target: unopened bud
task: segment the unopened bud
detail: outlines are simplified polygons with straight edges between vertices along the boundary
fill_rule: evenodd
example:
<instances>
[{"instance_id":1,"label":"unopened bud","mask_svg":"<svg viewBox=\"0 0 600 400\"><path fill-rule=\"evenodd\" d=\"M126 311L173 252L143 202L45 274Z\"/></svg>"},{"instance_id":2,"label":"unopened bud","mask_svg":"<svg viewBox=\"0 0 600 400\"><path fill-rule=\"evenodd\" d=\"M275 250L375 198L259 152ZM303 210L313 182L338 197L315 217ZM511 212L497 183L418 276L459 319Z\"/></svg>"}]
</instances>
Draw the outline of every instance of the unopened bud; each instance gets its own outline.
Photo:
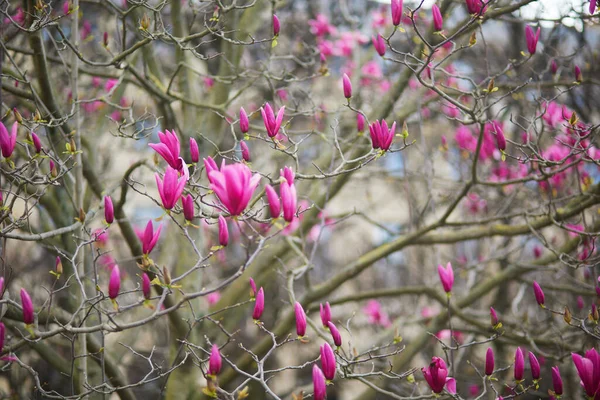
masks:
<instances>
[{"instance_id":1,"label":"unopened bud","mask_svg":"<svg viewBox=\"0 0 600 400\"><path fill-rule=\"evenodd\" d=\"M37 108L33 116L34 121L37 122L41 121L42 119L41 115L38 109Z\"/></svg>"},{"instance_id":2,"label":"unopened bud","mask_svg":"<svg viewBox=\"0 0 600 400\"><path fill-rule=\"evenodd\" d=\"M79 210L79 216L78 218L81 223L83 223L85 220L86 215L83 209L81 207Z\"/></svg>"},{"instance_id":3,"label":"unopened bud","mask_svg":"<svg viewBox=\"0 0 600 400\"><path fill-rule=\"evenodd\" d=\"M470 37L469 44L470 47L474 46L477 42L476 32L474 31L471 35Z\"/></svg>"},{"instance_id":4,"label":"unopened bud","mask_svg":"<svg viewBox=\"0 0 600 400\"><path fill-rule=\"evenodd\" d=\"M140 21L140 28L143 30L148 30L148 29L150 26L150 17L145 12Z\"/></svg>"},{"instance_id":5,"label":"unopened bud","mask_svg":"<svg viewBox=\"0 0 600 400\"><path fill-rule=\"evenodd\" d=\"M76 144L73 138L71 138L70 141L70 151L72 152L76 152L77 150Z\"/></svg>"},{"instance_id":6,"label":"unopened bud","mask_svg":"<svg viewBox=\"0 0 600 400\"><path fill-rule=\"evenodd\" d=\"M170 285L171 283L171 276L169 271L166 266L163 266L163 276L164 282L166 285Z\"/></svg>"},{"instance_id":7,"label":"unopened bud","mask_svg":"<svg viewBox=\"0 0 600 400\"><path fill-rule=\"evenodd\" d=\"M16 120L19 124L22 124L23 120L22 116L16 108L13 108L13 113Z\"/></svg>"},{"instance_id":8,"label":"unopened bud","mask_svg":"<svg viewBox=\"0 0 600 400\"><path fill-rule=\"evenodd\" d=\"M108 47L108 32L105 31L103 35L103 43L104 47Z\"/></svg>"},{"instance_id":9,"label":"unopened bud","mask_svg":"<svg viewBox=\"0 0 600 400\"><path fill-rule=\"evenodd\" d=\"M572 315L569 308L566 305L565 307L563 317L564 321L568 324L570 324L572 320Z\"/></svg>"},{"instance_id":10,"label":"unopened bud","mask_svg":"<svg viewBox=\"0 0 600 400\"><path fill-rule=\"evenodd\" d=\"M55 266L55 272L60 275L61 274L63 273L63 267L62 262L59 256L56 257Z\"/></svg>"}]
</instances>

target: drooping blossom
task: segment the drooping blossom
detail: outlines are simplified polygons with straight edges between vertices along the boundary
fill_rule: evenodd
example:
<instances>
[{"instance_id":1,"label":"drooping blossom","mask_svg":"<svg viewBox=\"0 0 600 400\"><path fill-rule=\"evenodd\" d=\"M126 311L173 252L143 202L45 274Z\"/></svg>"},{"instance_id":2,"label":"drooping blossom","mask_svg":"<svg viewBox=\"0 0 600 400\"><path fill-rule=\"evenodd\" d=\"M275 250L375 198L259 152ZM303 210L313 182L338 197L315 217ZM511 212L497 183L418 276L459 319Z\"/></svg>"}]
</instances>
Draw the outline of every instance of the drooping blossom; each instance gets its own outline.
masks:
<instances>
[{"instance_id":1,"label":"drooping blossom","mask_svg":"<svg viewBox=\"0 0 600 400\"><path fill-rule=\"evenodd\" d=\"M438 394L442 392L446 384L446 380L448 373L447 367L445 361L438 357L433 357L429 366L421 369L422 372L426 381L434 393Z\"/></svg>"},{"instance_id":2,"label":"drooping blossom","mask_svg":"<svg viewBox=\"0 0 600 400\"><path fill-rule=\"evenodd\" d=\"M299 302L296 302L294 306L296 325L296 331L298 336L301 337L305 336L307 324L305 311L304 310L302 306Z\"/></svg>"},{"instance_id":3,"label":"drooping blossom","mask_svg":"<svg viewBox=\"0 0 600 400\"><path fill-rule=\"evenodd\" d=\"M180 177L179 174L175 169L168 166L165 171L164 177L162 180L159 174L155 174L155 178L159 193L163 206L167 210L171 210L175 205L181 196L187 182L188 177L187 173ZM183 171L187 171L185 167Z\"/></svg>"},{"instance_id":4,"label":"drooping blossom","mask_svg":"<svg viewBox=\"0 0 600 400\"><path fill-rule=\"evenodd\" d=\"M121 281L120 272L118 265L114 265L112 269L109 281L108 290L109 298L113 299L113 300L118 296L120 288Z\"/></svg>"},{"instance_id":5,"label":"drooping blossom","mask_svg":"<svg viewBox=\"0 0 600 400\"><path fill-rule=\"evenodd\" d=\"M242 163L236 163L229 165L222 164L221 170L213 170L209 172L210 186L225 208L233 216L241 215L247 206L260 180L260 174L253 175L248 166Z\"/></svg>"},{"instance_id":6,"label":"drooping blossom","mask_svg":"<svg viewBox=\"0 0 600 400\"><path fill-rule=\"evenodd\" d=\"M210 355L209 359L208 374L214 377L214 376L218 375L221 370L222 366L222 358L220 353L219 348L216 344L213 344Z\"/></svg>"},{"instance_id":7,"label":"drooping blossom","mask_svg":"<svg viewBox=\"0 0 600 400\"><path fill-rule=\"evenodd\" d=\"M266 129L268 136L272 138L278 135L282 123L285 110L285 106L282 106L277 113L277 118L271 106L268 102L261 108L261 113L263 120L264 125Z\"/></svg>"},{"instance_id":8,"label":"drooping blossom","mask_svg":"<svg viewBox=\"0 0 600 400\"><path fill-rule=\"evenodd\" d=\"M10 158L15 148L17 136L18 126L18 122L14 122L12 126L10 134L4 124L0 121L0 147L3 158Z\"/></svg>"},{"instance_id":9,"label":"drooping blossom","mask_svg":"<svg viewBox=\"0 0 600 400\"><path fill-rule=\"evenodd\" d=\"M34 314L34 309L32 301L27 291L22 287L20 293L22 309L23 321L26 325L33 325L35 317Z\"/></svg>"},{"instance_id":10,"label":"drooping blossom","mask_svg":"<svg viewBox=\"0 0 600 400\"><path fill-rule=\"evenodd\" d=\"M389 150L395 134L396 124L395 121L389 129L385 120L381 121L375 120L370 126L370 133L372 144L373 149L380 149L383 151Z\"/></svg>"},{"instance_id":11,"label":"drooping blossom","mask_svg":"<svg viewBox=\"0 0 600 400\"><path fill-rule=\"evenodd\" d=\"M534 33L533 29L531 26L527 25L525 29L526 39L528 51L531 55L535 54L537 46L541 31L541 27L538 27L536 32Z\"/></svg>"},{"instance_id":12,"label":"drooping blossom","mask_svg":"<svg viewBox=\"0 0 600 400\"><path fill-rule=\"evenodd\" d=\"M449 294L452 290L454 280L454 275L452 266L449 261L446 266L438 265L438 271L439 277L445 292Z\"/></svg>"},{"instance_id":13,"label":"drooping blossom","mask_svg":"<svg viewBox=\"0 0 600 400\"><path fill-rule=\"evenodd\" d=\"M322 370L326 380L331 381L335 378L336 368L336 359L333 350L329 344L326 342L320 346L321 364Z\"/></svg>"}]
</instances>

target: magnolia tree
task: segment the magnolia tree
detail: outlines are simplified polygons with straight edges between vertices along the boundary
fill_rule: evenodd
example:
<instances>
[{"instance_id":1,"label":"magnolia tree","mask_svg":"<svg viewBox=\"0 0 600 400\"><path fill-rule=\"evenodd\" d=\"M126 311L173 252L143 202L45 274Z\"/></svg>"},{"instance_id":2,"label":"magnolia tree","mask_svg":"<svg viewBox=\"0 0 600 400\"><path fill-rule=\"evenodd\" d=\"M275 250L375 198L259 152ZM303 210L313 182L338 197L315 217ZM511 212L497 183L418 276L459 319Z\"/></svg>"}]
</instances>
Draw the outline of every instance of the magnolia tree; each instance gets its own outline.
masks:
<instances>
[{"instance_id":1,"label":"magnolia tree","mask_svg":"<svg viewBox=\"0 0 600 400\"><path fill-rule=\"evenodd\" d=\"M5 398L317 399L542 398L600 399L599 259L594 242L600 227L598 120L600 32L595 2L555 4L532 0L443 0L432 2L297 1L229 0L191 1L3 0L0 5L2 82L0 252L0 390Z\"/></svg>"}]
</instances>

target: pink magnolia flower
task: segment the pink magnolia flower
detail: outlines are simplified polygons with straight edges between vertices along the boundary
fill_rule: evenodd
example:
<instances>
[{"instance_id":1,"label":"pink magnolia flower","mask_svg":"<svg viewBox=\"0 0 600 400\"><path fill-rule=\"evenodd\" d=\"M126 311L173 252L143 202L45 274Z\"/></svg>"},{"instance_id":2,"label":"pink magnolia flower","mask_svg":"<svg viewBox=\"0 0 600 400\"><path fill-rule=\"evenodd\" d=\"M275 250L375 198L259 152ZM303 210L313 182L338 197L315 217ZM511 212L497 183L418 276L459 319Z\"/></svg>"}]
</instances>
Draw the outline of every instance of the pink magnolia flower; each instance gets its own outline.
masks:
<instances>
[{"instance_id":1,"label":"pink magnolia flower","mask_svg":"<svg viewBox=\"0 0 600 400\"><path fill-rule=\"evenodd\" d=\"M321 302L320 307L320 316L322 323L323 327L327 328L328 326L328 322L331 321L331 308L329 304L329 302L326 302L324 306Z\"/></svg>"},{"instance_id":2,"label":"pink magnolia flower","mask_svg":"<svg viewBox=\"0 0 600 400\"><path fill-rule=\"evenodd\" d=\"M273 15L273 32L274 36L278 36L280 32L280 22L277 16L275 15Z\"/></svg>"},{"instance_id":3,"label":"pink magnolia flower","mask_svg":"<svg viewBox=\"0 0 600 400\"><path fill-rule=\"evenodd\" d=\"M32 325L35 319L33 303L27 291L22 287L20 293L22 309L23 321L26 325Z\"/></svg>"},{"instance_id":4,"label":"pink magnolia flower","mask_svg":"<svg viewBox=\"0 0 600 400\"><path fill-rule=\"evenodd\" d=\"M142 277L142 291L143 295L146 300L150 299L151 293L151 282L147 274L148 273L143 272Z\"/></svg>"},{"instance_id":5,"label":"pink magnolia flower","mask_svg":"<svg viewBox=\"0 0 600 400\"><path fill-rule=\"evenodd\" d=\"M281 176L283 180L280 185L281 201L282 208L283 210L284 220L291 223L294 218L297 206L297 196L296 189L294 183L294 173L290 167L285 167L281 172Z\"/></svg>"},{"instance_id":6,"label":"pink magnolia flower","mask_svg":"<svg viewBox=\"0 0 600 400\"><path fill-rule=\"evenodd\" d=\"M14 122L12 126L10 135L4 124L0 122L0 147L2 156L6 158L10 158L15 148L17 136L18 126L18 122Z\"/></svg>"},{"instance_id":7,"label":"pink magnolia flower","mask_svg":"<svg viewBox=\"0 0 600 400\"><path fill-rule=\"evenodd\" d=\"M157 230L155 232L153 226L152 221L148 221L145 230L140 234L138 234L142 243L143 250L143 254L148 255L152 251L156 244L160 236L162 228L162 224L159 225Z\"/></svg>"},{"instance_id":8,"label":"pink magnolia flower","mask_svg":"<svg viewBox=\"0 0 600 400\"><path fill-rule=\"evenodd\" d=\"M206 298L207 301L210 306L214 305L218 303L221 297L220 292L216 291L218 292L213 292L207 295Z\"/></svg>"},{"instance_id":9,"label":"pink magnolia flower","mask_svg":"<svg viewBox=\"0 0 600 400\"><path fill-rule=\"evenodd\" d=\"M185 187L188 177L187 173L180 177L177 171L169 166L165 170L164 178L161 180L159 173L155 174L155 178L161 200L165 209L170 210L173 208L181 196ZM184 171L188 171L184 169Z\"/></svg>"},{"instance_id":10,"label":"pink magnolia flower","mask_svg":"<svg viewBox=\"0 0 600 400\"><path fill-rule=\"evenodd\" d=\"M551 368L552 379L553 383L553 389L556 395L560 395L559 396L563 394L563 383L561 375L558 367L556 366Z\"/></svg>"},{"instance_id":11,"label":"pink magnolia flower","mask_svg":"<svg viewBox=\"0 0 600 400\"><path fill-rule=\"evenodd\" d=\"M191 160L193 163L197 163L199 160L199 150L197 142L194 138L190 138L189 141L189 145Z\"/></svg>"},{"instance_id":12,"label":"pink magnolia flower","mask_svg":"<svg viewBox=\"0 0 600 400\"><path fill-rule=\"evenodd\" d=\"M249 168L245 164L237 163L236 164L228 165L223 164L220 171L216 170L209 171L209 179L211 182L211 188L229 213L234 216L241 215L247 206L260 180L260 174L253 175Z\"/></svg>"},{"instance_id":13,"label":"pink magnolia flower","mask_svg":"<svg viewBox=\"0 0 600 400\"><path fill-rule=\"evenodd\" d=\"M261 107L261 113L263 120L268 136L272 138L278 135L282 123L285 110L285 106L282 106L279 110L275 118L274 112L270 104L267 102L264 107Z\"/></svg>"},{"instance_id":14,"label":"pink magnolia flower","mask_svg":"<svg viewBox=\"0 0 600 400\"><path fill-rule=\"evenodd\" d=\"M533 29L531 26L527 25L525 29L526 39L528 51L531 55L535 54L537 46L541 31L541 27L538 27L536 33L534 33Z\"/></svg>"},{"instance_id":15,"label":"pink magnolia flower","mask_svg":"<svg viewBox=\"0 0 600 400\"><path fill-rule=\"evenodd\" d=\"M514 377L515 381L519 382L523 380L524 372L524 357L522 351L520 347L517 347L515 354L514 373Z\"/></svg>"},{"instance_id":16,"label":"pink magnolia flower","mask_svg":"<svg viewBox=\"0 0 600 400\"><path fill-rule=\"evenodd\" d=\"M368 300L367 305L363 308L363 312L368 316L369 323L375 325L380 325L384 327L388 327L392 325L387 314L383 311L380 303L376 300Z\"/></svg>"},{"instance_id":17,"label":"pink magnolia flower","mask_svg":"<svg viewBox=\"0 0 600 400\"><path fill-rule=\"evenodd\" d=\"M349 100L352 96L352 85L350 79L346 73L344 73L342 78L344 97Z\"/></svg>"},{"instance_id":18,"label":"pink magnolia flower","mask_svg":"<svg viewBox=\"0 0 600 400\"><path fill-rule=\"evenodd\" d=\"M323 14L317 14L316 19L312 20L312 19L308 21L309 26L310 24L311 31L315 36L320 37L337 33L337 29L332 25L330 23L328 18Z\"/></svg>"},{"instance_id":19,"label":"pink magnolia flower","mask_svg":"<svg viewBox=\"0 0 600 400\"><path fill-rule=\"evenodd\" d=\"M372 144L373 149L380 149L384 151L388 151L395 135L396 122L395 121L389 129L386 121L381 121L375 120L370 126L370 133Z\"/></svg>"},{"instance_id":20,"label":"pink magnolia flower","mask_svg":"<svg viewBox=\"0 0 600 400\"><path fill-rule=\"evenodd\" d=\"M572 353L572 358L579 376L581 385L588 396L592 399L597 400L600 398L600 354L593 348L585 352L585 358L575 353Z\"/></svg>"},{"instance_id":21,"label":"pink magnolia flower","mask_svg":"<svg viewBox=\"0 0 600 400\"><path fill-rule=\"evenodd\" d=\"M165 133L161 132L158 133L160 143L156 144L152 143L148 145L155 150L169 165L171 167L178 171L182 170L183 164L182 160L180 157L180 143L175 131L165 130Z\"/></svg>"},{"instance_id":22,"label":"pink magnolia flower","mask_svg":"<svg viewBox=\"0 0 600 400\"><path fill-rule=\"evenodd\" d=\"M495 361L494 358L494 353L492 347L488 348L486 354L485 371L485 375L489 376L493 374Z\"/></svg>"},{"instance_id":23,"label":"pink magnolia flower","mask_svg":"<svg viewBox=\"0 0 600 400\"><path fill-rule=\"evenodd\" d=\"M329 329L333 340L336 347L340 347L342 344L342 340L341 335L339 331L335 325L330 321L328 321L327 326Z\"/></svg>"},{"instance_id":24,"label":"pink magnolia flower","mask_svg":"<svg viewBox=\"0 0 600 400\"><path fill-rule=\"evenodd\" d=\"M262 287L261 287L256 294L255 303L255 305L252 316L254 320L259 320L264 310L265 305L264 302L264 291Z\"/></svg>"},{"instance_id":25,"label":"pink magnolia flower","mask_svg":"<svg viewBox=\"0 0 600 400\"><path fill-rule=\"evenodd\" d=\"M104 199L105 219L105 220L108 224L112 224L114 221L114 209L112 200L110 196L105 196Z\"/></svg>"},{"instance_id":26,"label":"pink magnolia flower","mask_svg":"<svg viewBox=\"0 0 600 400\"><path fill-rule=\"evenodd\" d=\"M296 302L294 306L296 323L296 331L298 336L301 337L305 336L307 324L305 311L304 310L302 306L299 302Z\"/></svg>"},{"instance_id":27,"label":"pink magnolia flower","mask_svg":"<svg viewBox=\"0 0 600 400\"><path fill-rule=\"evenodd\" d=\"M386 51L386 44L384 39L380 34L376 34L378 35L372 37L372 42L375 49L378 54L383 57L385 55Z\"/></svg>"},{"instance_id":28,"label":"pink magnolia flower","mask_svg":"<svg viewBox=\"0 0 600 400\"><path fill-rule=\"evenodd\" d=\"M325 58L334 55L334 47L333 43L329 40L325 40L320 38L317 38L317 47L320 53L321 57Z\"/></svg>"},{"instance_id":29,"label":"pink magnolia flower","mask_svg":"<svg viewBox=\"0 0 600 400\"><path fill-rule=\"evenodd\" d=\"M445 293L451 293L454 281L454 275L452 266L449 261L446 266L438 265L438 273L444 289Z\"/></svg>"},{"instance_id":30,"label":"pink magnolia flower","mask_svg":"<svg viewBox=\"0 0 600 400\"><path fill-rule=\"evenodd\" d=\"M487 6L484 6L484 2L481 0L466 0L466 3L468 11L471 14L481 15L485 13Z\"/></svg>"},{"instance_id":31,"label":"pink magnolia flower","mask_svg":"<svg viewBox=\"0 0 600 400\"><path fill-rule=\"evenodd\" d=\"M240 148L243 161L250 162L250 151L245 141L241 140L240 143Z\"/></svg>"},{"instance_id":32,"label":"pink magnolia flower","mask_svg":"<svg viewBox=\"0 0 600 400\"><path fill-rule=\"evenodd\" d=\"M244 108L242 107L240 108L239 117L239 123L240 129L242 133L247 133L249 130L249 120L246 112Z\"/></svg>"},{"instance_id":33,"label":"pink magnolia flower","mask_svg":"<svg viewBox=\"0 0 600 400\"><path fill-rule=\"evenodd\" d=\"M398 26L401 22L402 18L403 4L403 0L391 0L391 8L392 22L394 26Z\"/></svg>"},{"instance_id":34,"label":"pink magnolia flower","mask_svg":"<svg viewBox=\"0 0 600 400\"><path fill-rule=\"evenodd\" d=\"M536 357L532 352L528 353L531 371L533 381L539 381L541 372L540 367L540 363Z\"/></svg>"},{"instance_id":35,"label":"pink magnolia flower","mask_svg":"<svg viewBox=\"0 0 600 400\"><path fill-rule=\"evenodd\" d=\"M357 129L359 132L363 132L365 128L365 119L362 113L357 113Z\"/></svg>"},{"instance_id":36,"label":"pink magnolia flower","mask_svg":"<svg viewBox=\"0 0 600 400\"><path fill-rule=\"evenodd\" d=\"M222 358L220 354L219 347L215 344L213 344L210 355L209 360L208 374L212 376L218 375L222 367Z\"/></svg>"},{"instance_id":37,"label":"pink magnolia flower","mask_svg":"<svg viewBox=\"0 0 600 400\"><path fill-rule=\"evenodd\" d=\"M40 153L42 149L42 145L41 141L39 137L35 132L31 132L32 142L34 146L36 153L38 154Z\"/></svg>"},{"instance_id":38,"label":"pink magnolia flower","mask_svg":"<svg viewBox=\"0 0 600 400\"><path fill-rule=\"evenodd\" d=\"M319 367L315 364L312 371L313 385L313 392L314 390L313 396L314 400L324 400L326 397L326 382L325 377L323 373Z\"/></svg>"},{"instance_id":39,"label":"pink magnolia flower","mask_svg":"<svg viewBox=\"0 0 600 400\"><path fill-rule=\"evenodd\" d=\"M185 220L190 222L193 221L194 217L194 200L190 194L181 197L181 201Z\"/></svg>"},{"instance_id":40,"label":"pink magnolia flower","mask_svg":"<svg viewBox=\"0 0 600 400\"><path fill-rule=\"evenodd\" d=\"M281 203L278 195L273 187L269 185L265 185L265 191L266 195L269 206L270 214L271 218L278 218L280 214L281 210Z\"/></svg>"},{"instance_id":41,"label":"pink magnolia flower","mask_svg":"<svg viewBox=\"0 0 600 400\"><path fill-rule=\"evenodd\" d=\"M118 83L118 79L108 79L105 84L105 90L106 92L110 92Z\"/></svg>"},{"instance_id":42,"label":"pink magnolia flower","mask_svg":"<svg viewBox=\"0 0 600 400\"><path fill-rule=\"evenodd\" d=\"M421 369L425 379L433 392L437 394L442 392L446 384L446 380L448 373L446 364L443 359L437 357L433 357L429 366Z\"/></svg>"},{"instance_id":43,"label":"pink magnolia flower","mask_svg":"<svg viewBox=\"0 0 600 400\"><path fill-rule=\"evenodd\" d=\"M536 300L536 301L540 306L544 306L545 298L544 293L542 289L539 284L535 281L533 283L534 293Z\"/></svg>"},{"instance_id":44,"label":"pink magnolia flower","mask_svg":"<svg viewBox=\"0 0 600 400\"><path fill-rule=\"evenodd\" d=\"M219 215L218 221L219 233L219 244L222 246L227 246L227 245L229 241L229 232L226 220L225 219L222 215Z\"/></svg>"},{"instance_id":45,"label":"pink magnolia flower","mask_svg":"<svg viewBox=\"0 0 600 400\"><path fill-rule=\"evenodd\" d=\"M432 15L434 27L435 31L442 31L443 27L443 18L441 12L439 8L435 3L432 7Z\"/></svg>"},{"instance_id":46,"label":"pink magnolia flower","mask_svg":"<svg viewBox=\"0 0 600 400\"><path fill-rule=\"evenodd\" d=\"M321 364L322 370L326 379L331 382L335 377L336 369L336 359L333 350L329 344L326 342L320 346Z\"/></svg>"},{"instance_id":47,"label":"pink magnolia flower","mask_svg":"<svg viewBox=\"0 0 600 400\"><path fill-rule=\"evenodd\" d=\"M118 265L114 265L110 277L108 288L109 297L114 300L118 295L119 293L121 281L120 272Z\"/></svg>"}]
</instances>

